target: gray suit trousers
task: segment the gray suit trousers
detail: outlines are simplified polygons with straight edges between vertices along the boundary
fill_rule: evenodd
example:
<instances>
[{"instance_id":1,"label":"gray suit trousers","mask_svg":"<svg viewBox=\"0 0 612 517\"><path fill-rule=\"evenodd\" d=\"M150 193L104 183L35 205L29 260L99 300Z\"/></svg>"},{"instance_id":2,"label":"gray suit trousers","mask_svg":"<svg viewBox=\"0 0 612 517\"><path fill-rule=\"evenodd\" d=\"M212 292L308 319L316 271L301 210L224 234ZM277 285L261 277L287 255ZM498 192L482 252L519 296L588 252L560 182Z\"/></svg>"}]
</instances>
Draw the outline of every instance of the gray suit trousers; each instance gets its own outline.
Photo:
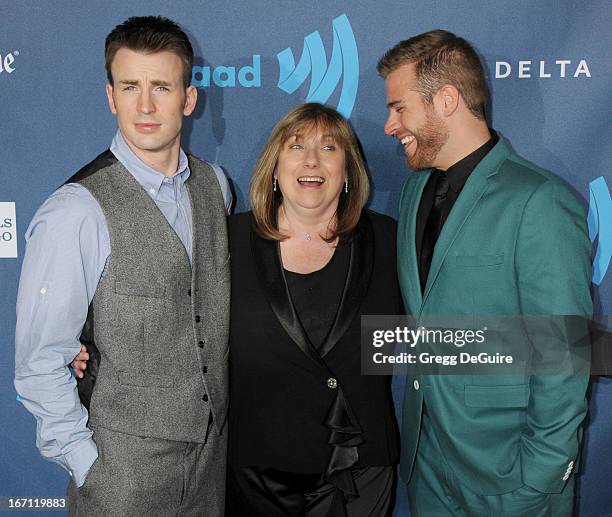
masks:
<instances>
[{"instance_id":1,"label":"gray suit trousers","mask_svg":"<svg viewBox=\"0 0 612 517\"><path fill-rule=\"evenodd\" d=\"M211 423L206 443L189 443L130 435L98 427L94 429L93 438L97 445L99 457L90 469L84 484L78 489L71 479L68 490L69 517L156 517L196 517L222 517L224 513L226 466L226 435L219 436Z\"/></svg>"}]
</instances>

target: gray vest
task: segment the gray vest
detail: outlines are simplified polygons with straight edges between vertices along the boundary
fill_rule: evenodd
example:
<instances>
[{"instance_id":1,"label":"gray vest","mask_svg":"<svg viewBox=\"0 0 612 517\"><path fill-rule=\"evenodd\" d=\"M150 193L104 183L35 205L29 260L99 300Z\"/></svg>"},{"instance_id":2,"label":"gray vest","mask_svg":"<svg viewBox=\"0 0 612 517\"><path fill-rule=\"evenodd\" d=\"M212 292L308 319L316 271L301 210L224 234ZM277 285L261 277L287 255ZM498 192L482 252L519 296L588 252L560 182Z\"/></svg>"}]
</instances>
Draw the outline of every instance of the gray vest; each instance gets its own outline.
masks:
<instances>
[{"instance_id":1,"label":"gray vest","mask_svg":"<svg viewBox=\"0 0 612 517\"><path fill-rule=\"evenodd\" d=\"M90 424L135 435L190 442L205 442L211 411L217 432L221 433L226 419L228 396L228 350L230 277L225 208L217 178L211 166L189 156L190 178L186 181L193 211L193 250L192 265L181 241L148 194L116 158L108 150L76 175L74 180L87 188L99 203L105 216L111 240L111 256L108 271L99 284L92 302L93 336L100 353L100 366L90 405Z\"/></svg>"}]
</instances>

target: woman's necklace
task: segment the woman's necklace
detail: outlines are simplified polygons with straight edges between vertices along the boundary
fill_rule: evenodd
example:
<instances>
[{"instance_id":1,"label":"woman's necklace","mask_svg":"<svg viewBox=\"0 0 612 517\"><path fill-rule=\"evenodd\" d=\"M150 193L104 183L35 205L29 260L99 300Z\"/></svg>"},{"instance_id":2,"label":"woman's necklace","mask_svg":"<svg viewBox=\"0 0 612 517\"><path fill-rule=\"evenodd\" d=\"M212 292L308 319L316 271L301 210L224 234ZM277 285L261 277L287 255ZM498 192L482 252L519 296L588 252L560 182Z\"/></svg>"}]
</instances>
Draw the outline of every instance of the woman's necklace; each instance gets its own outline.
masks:
<instances>
[{"instance_id":1,"label":"woman's necklace","mask_svg":"<svg viewBox=\"0 0 612 517\"><path fill-rule=\"evenodd\" d=\"M302 235L303 239L309 242L313 242L313 234L302 230L296 230L290 220L283 206L280 206L283 212L284 220L291 234L292 235L297 236ZM322 239L325 246L330 245Z\"/></svg>"}]
</instances>

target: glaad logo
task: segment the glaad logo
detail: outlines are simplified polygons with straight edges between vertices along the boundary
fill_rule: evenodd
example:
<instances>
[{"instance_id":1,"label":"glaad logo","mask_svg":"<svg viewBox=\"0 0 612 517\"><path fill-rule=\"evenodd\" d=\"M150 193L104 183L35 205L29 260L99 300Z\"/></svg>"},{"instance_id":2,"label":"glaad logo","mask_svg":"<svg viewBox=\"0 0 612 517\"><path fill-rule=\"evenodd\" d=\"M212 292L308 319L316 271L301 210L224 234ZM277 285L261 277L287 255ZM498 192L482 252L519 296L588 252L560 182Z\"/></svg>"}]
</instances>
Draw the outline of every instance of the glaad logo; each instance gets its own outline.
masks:
<instances>
[{"instance_id":1,"label":"glaad logo","mask_svg":"<svg viewBox=\"0 0 612 517\"><path fill-rule=\"evenodd\" d=\"M14 52L5 54L3 56L0 52L0 73L5 72L9 74L15 71L15 67L12 65L15 61L15 57L19 55L19 51L15 50Z\"/></svg>"},{"instance_id":2,"label":"glaad logo","mask_svg":"<svg viewBox=\"0 0 612 517\"><path fill-rule=\"evenodd\" d=\"M252 56L252 66L246 66L239 68L237 75L235 66L218 66L211 70L211 66L194 66L192 69L192 85L198 88L202 88L211 86L211 77L214 84L220 87L235 87L237 78L239 84L244 87L261 87L261 56L256 54Z\"/></svg>"},{"instance_id":3,"label":"glaad logo","mask_svg":"<svg viewBox=\"0 0 612 517\"><path fill-rule=\"evenodd\" d=\"M16 220L15 211L15 202L0 202L0 258L17 258Z\"/></svg>"},{"instance_id":4,"label":"glaad logo","mask_svg":"<svg viewBox=\"0 0 612 517\"><path fill-rule=\"evenodd\" d=\"M542 60L539 61L539 66L530 60L524 60L518 61L517 65L513 68L512 63L505 61L496 61L495 72L495 79L502 79L511 77L514 71L518 79L541 78L549 78L554 77L565 78L569 75L574 78L582 76L590 78L591 74L586 59L581 59L577 65L573 65L572 60L564 60L558 59L553 63Z\"/></svg>"},{"instance_id":5,"label":"glaad logo","mask_svg":"<svg viewBox=\"0 0 612 517\"><path fill-rule=\"evenodd\" d=\"M589 237L593 243L597 237L598 242L597 249L593 264L593 277L592 281L597 285L601 284L606 274L612 257L612 201L606 180L601 176L590 182L589 187L590 198L589 202L588 223Z\"/></svg>"},{"instance_id":6,"label":"glaad logo","mask_svg":"<svg viewBox=\"0 0 612 517\"><path fill-rule=\"evenodd\" d=\"M293 53L291 48L287 48L277 54L279 66L279 78L277 86L288 94L295 92L303 83L311 73L310 87L306 98L306 102L316 102L325 103L336 89L341 77L344 73L341 93L337 107L338 111L348 118L351 114L355 103L358 88L359 66L357 47L353 32L346 13L332 20L333 36L333 45L331 58L328 67L326 54L321 37L318 31L313 32L304 38L304 47L299 61L296 67Z\"/></svg>"}]
</instances>

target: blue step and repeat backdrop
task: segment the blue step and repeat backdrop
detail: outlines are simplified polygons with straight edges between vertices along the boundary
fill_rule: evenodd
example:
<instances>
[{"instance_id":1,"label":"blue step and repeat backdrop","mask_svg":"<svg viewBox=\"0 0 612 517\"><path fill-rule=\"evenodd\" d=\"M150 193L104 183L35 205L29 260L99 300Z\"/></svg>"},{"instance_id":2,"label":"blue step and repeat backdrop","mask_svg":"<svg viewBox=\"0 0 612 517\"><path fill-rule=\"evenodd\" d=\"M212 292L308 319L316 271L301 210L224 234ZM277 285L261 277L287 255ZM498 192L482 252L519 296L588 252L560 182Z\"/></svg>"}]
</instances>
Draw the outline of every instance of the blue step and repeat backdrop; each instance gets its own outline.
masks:
<instances>
[{"instance_id":1,"label":"blue step and repeat backdrop","mask_svg":"<svg viewBox=\"0 0 612 517\"><path fill-rule=\"evenodd\" d=\"M538 2L499 0L489 2L414 0L296 2L292 0L208 1L107 0L103 2L28 0L0 0L0 496L61 496L68 480L62 468L41 459L35 447L35 421L17 401L13 386L15 303L26 228L38 206L55 188L109 145L116 126L106 104L103 47L105 36L116 24L133 15L159 14L173 18L187 30L198 57L192 80L199 89L198 109L186 125L183 146L194 154L222 165L235 186L238 212L247 209L247 188L252 167L275 121L292 106L309 99L329 103L349 117L360 138L372 176L373 190L370 207L396 217L400 188L407 175L402 149L382 132L386 115L384 85L374 69L381 54L398 41L433 28L444 28L464 36L476 46L484 61L492 93L490 120L520 154L563 177L574 189L588 211L594 261L593 288L598 314L609 314L612 308L612 275L606 275L612 251L612 204L609 188L612 183L612 135L610 130L612 71L610 52L612 18L609 0L542 0ZM579 481L579 513L587 517L612 516L612 378L594 378L590 394L590 414ZM409 516L403 490L398 490L397 516ZM395 399L399 402L402 378L394 383Z\"/></svg>"}]
</instances>

